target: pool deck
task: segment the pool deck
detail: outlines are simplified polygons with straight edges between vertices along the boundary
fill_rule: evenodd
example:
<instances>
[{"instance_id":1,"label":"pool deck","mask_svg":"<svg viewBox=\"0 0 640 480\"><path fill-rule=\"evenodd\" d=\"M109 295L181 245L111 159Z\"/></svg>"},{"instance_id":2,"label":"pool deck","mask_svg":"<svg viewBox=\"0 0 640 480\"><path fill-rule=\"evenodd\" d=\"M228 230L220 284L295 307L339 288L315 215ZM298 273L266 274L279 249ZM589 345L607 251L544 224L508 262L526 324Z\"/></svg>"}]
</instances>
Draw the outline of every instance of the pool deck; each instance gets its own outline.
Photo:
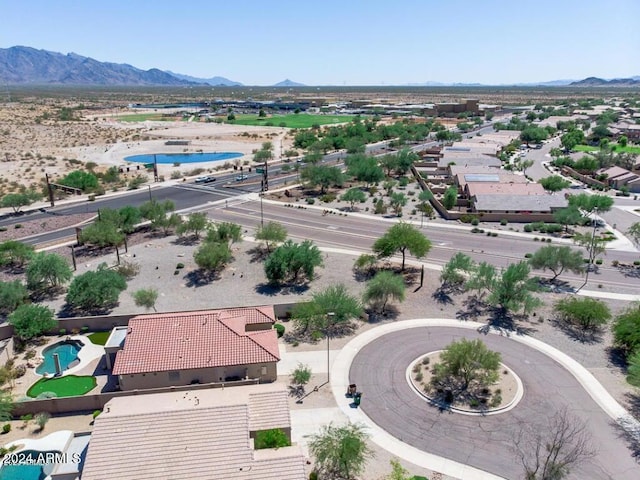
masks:
<instances>
[{"instance_id":1,"label":"pool deck","mask_svg":"<svg viewBox=\"0 0 640 480\"><path fill-rule=\"evenodd\" d=\"M42 353L45 349L65 341L74 340L79 341L84 345L78 353L78 358L79 362L74 366L63 371L62 376L73 374L76 374L80 371L84 370L86 366L90 364L93 360L101 358L105 353L104 346L93 344L87 336L83 335L72 335L59 339L40 348L37 353L37 357L41 362L44 358ZM50 374L40 375L34 368L33 371L37 377L50 376Z\"/></svg>"}]
</instances>

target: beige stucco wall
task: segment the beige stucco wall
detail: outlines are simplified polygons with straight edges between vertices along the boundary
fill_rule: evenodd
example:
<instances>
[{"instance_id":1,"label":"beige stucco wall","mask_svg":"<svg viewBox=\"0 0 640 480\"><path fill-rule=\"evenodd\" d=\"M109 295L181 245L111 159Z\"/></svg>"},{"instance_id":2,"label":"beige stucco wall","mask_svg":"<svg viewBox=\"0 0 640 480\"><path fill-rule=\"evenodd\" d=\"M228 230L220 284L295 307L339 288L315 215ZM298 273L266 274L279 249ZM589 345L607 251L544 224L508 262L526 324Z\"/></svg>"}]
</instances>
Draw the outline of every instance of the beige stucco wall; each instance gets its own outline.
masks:
<instances>
[{"instance_id":1,"label":"beige stucco wall","mask_svg":"<svg viewBox=\"0 0 640 480\"><path fill-rule=\"evenodd\" d=\"M208 383L223 382L229 377L258 379L262 382L271 382L277 380L277 367L275 362L270 363L211 368L182 370L176 373L168 371L129 375L119 375L120 390L135 390L189 385L193 383Z\"/></svg>"}]
</instances>

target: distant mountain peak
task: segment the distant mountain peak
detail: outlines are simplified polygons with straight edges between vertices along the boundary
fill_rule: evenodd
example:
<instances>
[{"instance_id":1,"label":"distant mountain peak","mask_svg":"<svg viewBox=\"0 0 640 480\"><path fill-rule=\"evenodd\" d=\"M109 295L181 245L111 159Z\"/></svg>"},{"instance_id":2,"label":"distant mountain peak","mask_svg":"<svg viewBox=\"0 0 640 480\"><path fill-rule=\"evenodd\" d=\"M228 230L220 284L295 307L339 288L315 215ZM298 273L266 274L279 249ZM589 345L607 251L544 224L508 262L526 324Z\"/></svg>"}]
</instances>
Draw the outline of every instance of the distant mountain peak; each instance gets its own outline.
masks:
<instances>
[{"instance_id":1,"label":"distant mountain peak","mask_svg":"<svg viewBox=\"0 0 640 480\"><path fill-rule=\"evenodd\" d=\"M104 85L108 86L123 85L161 85L172 86L193 85L194 83L180 79L154 68L145 71L126 64L119 64L100 61L74 53L65 54L21 46L16 46L5 49L0 49L0 82L10 84L55 84L78 85Z\"/></svg>"},{"instance_id":2,"label":"distant mountain peak","mask_svg":"<svg viewBox=\"0 0 640 480\"><path fill-rule=\"evenodd\" d=\"M640 86L640 80L638 77L622 78L616 78L608 80L602 78L596 77L588 77L582 80L570 83L571 86L600 87L598 86L610 86L619 87Z\"/></svg>"},{"instance_id":3,"label":"distant mountain peak","mask_svg":"<svg viewBox=\"0 0 640 480\"><path fill-rule=\"evenodd\" d=\"M307 85L301 83L295 82L289 79L286 79L273 85L275 87L303 87Z\"/></svg>"},{"instance_id":4,"label":"distant mountain peak","mask_svg":"<svg viewBox=\"0 0 640 480\"><path fill-rule=\"evenodd\" d=\"M207 84L213 86L242 86L242 83L234 81L224 77L220 76L216 76L209 78L204 78L196 77L188 75L175 73L168 70L165 72L177 78L188 81L201 84Z\"/></svg>"}]
</instances>

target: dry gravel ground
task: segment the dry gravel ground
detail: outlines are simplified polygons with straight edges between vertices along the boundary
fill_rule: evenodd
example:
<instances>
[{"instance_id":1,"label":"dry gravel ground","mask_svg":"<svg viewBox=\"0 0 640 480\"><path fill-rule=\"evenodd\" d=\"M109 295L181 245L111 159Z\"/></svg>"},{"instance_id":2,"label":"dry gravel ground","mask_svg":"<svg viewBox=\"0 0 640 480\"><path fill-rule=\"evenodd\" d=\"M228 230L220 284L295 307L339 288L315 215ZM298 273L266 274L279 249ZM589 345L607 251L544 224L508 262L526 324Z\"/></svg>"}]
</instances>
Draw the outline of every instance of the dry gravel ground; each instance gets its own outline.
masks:
<instances>
[{"instance_id":1,"label":"dry gravel ground","mask_svg":"<svg viewBox=\"0 0 640 480\"><path fill-rule=\"evenodd\" d=\"M160 294L156 306L158 311L172 311L300 301L310 298L312 294L336 283L344 283L353 294L361 295L365 283L356 279L350 268L355 257L333 253L324 253L324 267L317 270L317 278L307 288L274 290L267 286L262 264L255 256L257 244L247 241L233 245L234 259L216 279L205 285L196 286L189 281L189 273L196 269L192 254L198 245L179 244L175 236L151 238L142 235L138 239L141 243L130 246L128 253L122 255L124 260L139 263L140 273L130 281L127 290L121 294L119 305L113 309L113 313L143 313L144 309L134 305L132 293L140 288L156 288ZM632 388L626 384L622 371L611 359L608 348L611 343L611 335L607 330L603 332L601 342L583 343L567 335L551 324L551 305L561 296L554 294L544 294L545 305L529 319L518 320L517 325L530 334L570 355L590 370L618 401L628 406ZM419 274L417 270L406 275L409 281L406 302L392 306L387 317L376 316L369 321L357 321L357 333L373 328L379 324L413 318L436 317L454 318L467 311L464 295L453 295L450 303L440 304L432 297L439 284L437 271L426 270L424 286L418 290ZM85 430L90 428L90 418L85 415L53 418L44 433L59 428ZM378 455L370 463L365 478L381 478L389 469L390 455L373 445ZM308 397L303 406L293 404L291 408L336 407L335 401L328 390ZM115 252L104 256L84 257L78 264L78 274L94 269L102 262L115 265ZM324 342L315 344L303 343L296 347L287 344L288 351L320 350L324 348ZM331 349L338 349L345 345L351 337L332 339ZM61 296L46 303L58 312L65 302ZM32 435L29 429L20 432L16 425L7 439L12 439L17 431L18 438ZM612 311L617 312L626 306L623 302L609 301ZM407 464L412 473L422 473L419 468ZM488 319L486 313L480 313L476 320L483 321ZM185 267L174 274L178 262L184 263ZM291 330L292 324L287 322L287 329Z\"/></svg>"}]
</instances>

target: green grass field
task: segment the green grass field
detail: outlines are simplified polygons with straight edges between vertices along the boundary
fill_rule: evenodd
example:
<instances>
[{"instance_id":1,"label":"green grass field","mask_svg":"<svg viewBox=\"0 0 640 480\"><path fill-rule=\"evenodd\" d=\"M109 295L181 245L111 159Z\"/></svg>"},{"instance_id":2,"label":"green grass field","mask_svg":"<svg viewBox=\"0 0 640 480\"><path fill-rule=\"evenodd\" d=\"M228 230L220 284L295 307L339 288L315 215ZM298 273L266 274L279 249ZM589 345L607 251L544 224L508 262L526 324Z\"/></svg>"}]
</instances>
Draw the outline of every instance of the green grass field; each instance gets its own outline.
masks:
<instances>
[{"instance_id":1,"label":"green grass field","mask_svg":"<svg viewBox=\"0 0 640 480\"><path fill-rule=\"evenodd\" d=\"M134 114L117 116L116 119L120 121L129 122L141 122L149 120L154 121L174 121L177 119L174 117L165 117L160 113L142 113L138 114Z\"/></svg>"},{"instance_id":2,"label":"green grass field","mask_svg":"<svg viewBox=\"0 0 640 480\"><path fill-rule=\"evenodd\" d=\"M622 147L616 144L609 144L615 148L614 152L621 153L627 153L640 154L640 146L631 146L627 145L626 147ZM595 152L600 150L599 147L584 145L578 145L572 150L580 152Z\"/></svg>"},{"instance_id":3,"label":"green grass field","mask_svg":"<svg viewBox=\"0 0 640 480\"><path fill-rule=\"evenodd\" d=\"M100 345L104 346L106 343L111 332L110 331L107 331L103 332L95 332L88 335L88 337L91 341L92 343L96 345Z\"/></svg>"},{"instance_id":4,"label":"green grass field","mask_svg":"<svg viewBox=\"0 0 640 480\"><path fill-rule=\"evenodd\" d=\"M352 121L356 117L349 115L317 115L300 113L300 114L277 115L261 118L257 115L236 115L236 119L230 123L241 125L256 126L271 126L278 127L283 126L289 128L309 128L315 124L319 125L336 124L348 122Z\"/></svg>"},{"instance_id":5,"label":"green grass field","mask_svg":"<svg viewBox=\"0 0 640 480\"><path fill-rule=\"evenodd\" d=\"M44 392L53 392L59 397L66 397L83 395L95 388L97 384L94 376L84 376L68 375L66 376L51 378L42 378L32 385L27 392L28 397L35 398Z\"/></svg>"}]
</instances>

